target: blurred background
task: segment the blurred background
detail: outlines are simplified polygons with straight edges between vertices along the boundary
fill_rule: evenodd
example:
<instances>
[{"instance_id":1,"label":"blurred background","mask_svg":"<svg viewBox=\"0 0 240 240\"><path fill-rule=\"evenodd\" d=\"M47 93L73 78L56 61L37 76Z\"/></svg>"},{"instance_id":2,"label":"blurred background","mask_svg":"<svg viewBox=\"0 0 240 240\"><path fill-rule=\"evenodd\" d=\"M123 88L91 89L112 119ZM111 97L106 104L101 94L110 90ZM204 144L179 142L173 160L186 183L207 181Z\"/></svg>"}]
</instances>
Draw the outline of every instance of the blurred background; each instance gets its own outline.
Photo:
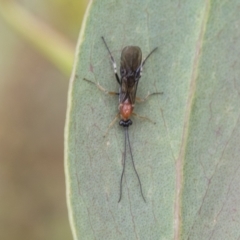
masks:
<instances>
[{"instance_id":1,"label":"blurred background","mask_svg":"<svg viewBox=\"0 0 240 240\"><path fill-rule=\"evenodd\" d=\"M63 153L63 138L67 99L68 84L71 72L76 44L83 16L89 0L19 0L14 1L0 0L0 236L0 240L19 239L50 240L73 239L70 229L66 204Z\"/></svg>"}]
</instances>

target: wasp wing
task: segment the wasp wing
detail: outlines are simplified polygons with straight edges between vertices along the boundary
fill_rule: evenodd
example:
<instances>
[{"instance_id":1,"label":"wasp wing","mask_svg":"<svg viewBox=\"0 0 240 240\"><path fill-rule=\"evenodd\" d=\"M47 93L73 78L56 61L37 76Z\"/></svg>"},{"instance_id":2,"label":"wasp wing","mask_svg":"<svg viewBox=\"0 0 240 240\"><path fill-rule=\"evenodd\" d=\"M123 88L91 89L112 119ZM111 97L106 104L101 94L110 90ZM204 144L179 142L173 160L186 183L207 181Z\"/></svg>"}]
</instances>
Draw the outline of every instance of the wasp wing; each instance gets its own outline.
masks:
<instances>
[{"instance_id":1,"label":"wasp wing","mask_svg":"<svg viewBox=\"0 0 240 240\"><path fill-rule=\"evenodd\" d=\"M137 88L138 84L138 80L140 79L140 75L142 60L142 53L140 48L136 46L127 46L122 50L121 59L121 63L120 70L121 78L120 99L119 98L120 103L122 103L127 100L132 104L136 103L135 102Z\"/></svg>"}]
</instances>

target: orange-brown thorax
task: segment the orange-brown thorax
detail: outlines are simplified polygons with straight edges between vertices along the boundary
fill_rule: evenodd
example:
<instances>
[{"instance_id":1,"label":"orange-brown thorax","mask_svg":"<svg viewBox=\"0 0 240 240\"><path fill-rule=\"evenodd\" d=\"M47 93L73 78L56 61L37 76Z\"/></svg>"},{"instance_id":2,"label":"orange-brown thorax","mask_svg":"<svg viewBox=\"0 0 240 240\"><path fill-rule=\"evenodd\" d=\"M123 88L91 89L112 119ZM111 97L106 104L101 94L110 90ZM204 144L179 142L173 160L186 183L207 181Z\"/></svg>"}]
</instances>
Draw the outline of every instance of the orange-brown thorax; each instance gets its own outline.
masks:
<instances>
[{"instance_id":1,"label":"orange-brown thorax","mask_svg":"<svg viewBox=\"0 0 240 240\"><path fill-rule=\"evenodd\" d=\"M120 114L121 119L125 121L129 119L130 119L130 117L133 111L134 107L134 105L130 103L128 99L127 98L124 102L119 104L119 108Z\"/></svg>"}]
</instances>

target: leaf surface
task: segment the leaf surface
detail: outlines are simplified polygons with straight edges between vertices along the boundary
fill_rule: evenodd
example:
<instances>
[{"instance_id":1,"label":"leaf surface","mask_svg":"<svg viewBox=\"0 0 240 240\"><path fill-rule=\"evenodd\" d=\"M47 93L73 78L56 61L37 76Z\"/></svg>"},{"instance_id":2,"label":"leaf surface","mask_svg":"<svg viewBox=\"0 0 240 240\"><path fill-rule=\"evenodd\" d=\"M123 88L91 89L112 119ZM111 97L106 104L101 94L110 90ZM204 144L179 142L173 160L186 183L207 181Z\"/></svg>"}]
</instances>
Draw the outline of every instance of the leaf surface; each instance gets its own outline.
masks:
<instances>
[{"instance_id":1,"label":"leaf surface","mask_svg":"<svg viewBox=\"0 0 240 240\"><path fill-rule=\"evenodd\" d=\"M239 156L240 149L239 142L240 126L239 122L240 70L240 21L237 1L157 1L153 0L145 1L128 0L122 1L111 1L104 0L92 2L88 9L80 36L75 65L70 84L65 140L65 161L68 207L74 239L238 239L240 235L239 224L240 217ZM118 203L124 144L124 130L116 123L104 138L107 128L118 112L118 98L104 94L94 85L82 80L85 78L97 82L109 91L119 91L108 53L100 36L104 36L119 68L120 51L126 46L131 45L140 46L145 57L155 46L159 49L147 60L138 88L138 96L143 97L149 92L164 92L164 94L152 96L147 102L136 104L135 111L140 115L152 119L156 124L133 117L133 125L129 128L129 132L135 164L141 180L147 204L141 198L139 185L132 166L129 150L127 152L126 169L123 185L123 199Z\"/></svg>"}]
</instances>

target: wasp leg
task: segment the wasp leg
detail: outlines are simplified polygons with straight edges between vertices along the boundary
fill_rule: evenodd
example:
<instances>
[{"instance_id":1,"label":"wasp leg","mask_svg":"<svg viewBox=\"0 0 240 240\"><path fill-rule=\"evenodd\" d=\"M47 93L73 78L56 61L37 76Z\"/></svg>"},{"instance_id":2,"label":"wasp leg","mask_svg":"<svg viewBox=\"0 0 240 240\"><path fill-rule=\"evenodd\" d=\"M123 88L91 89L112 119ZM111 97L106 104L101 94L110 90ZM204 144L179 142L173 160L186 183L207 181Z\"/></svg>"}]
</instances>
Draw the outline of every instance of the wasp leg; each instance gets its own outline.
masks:
<instances>
[{"instance_id":1,"label":"wasp leg","mask_svg":"<svg viewBox=\"0 0 240 240\"><path fill-rule=\"evenodd\" d=\"M134 116L143 120L146 120L154 124L156 124L156 122L155 122L149 118L148 117L139 115L134 112L131 114L134 115Z\"/></svg>"},{"instance_id":2,"label":"wasp leg","mask_svg":"<svg viewBox=\"0 0 240 240\"><path fill-rule=\"evenodd\" d=\"M157 47L153 49L147 56L143 61L142 63L142 67L143 67L147 60L153 52L157 50Z\"/></svg>"},{"instance_id":3,"label":"wasp leg","mask_svg":"<svg viewBox=\"0 0 240 240\"><path fill-rule=\"evenodd\" d=\"M92 84L93 84L100 90L106 94L113 95L119 95L119 93L115 92L109 91L104 88L98 83L96 83L92 81L85 78L82 80L84 80Z\"/></svg>"},{"instance_id":4,"label":"wasp leg","mask_svg":"<svg viewBox=\"0 0 240 240\"><path fill-rule=\"evenodd\" d=\"M140 69L140 77L142 74L143 66L144 66L147 60L153 52L157 50L157 47L153 49L142 62Z\"/></svg>"},{"instance_id":5,"label":"wasp leg","mask_svg":"<svg viewBox=\"0 0 240 240\"><path fill-rule=\"evenodd\" d=\"M143 98L136 97L136 101L140 103L141 102L146 102L144 101L148 100L149 97L153 95L162 94L164 93L162 92L156 92L154 93L149 93Z\"/></svg>"},{"instance_id":6,"label":"wasp leg","mask_svg":"<svg viewBox=\"0 0 240 240\"><path fill-rule=\"evenodd\" d=\"M106 137L109 131L115 123L119 117L119 113L117 113L115 117L109 125L105 134L104 133L104 137Z\"/></svg>"},{"instance_id":7,"label":"wasp leg","mask_svg":"<svg viewBox=\"0 0 240 240\"><path fill-rule=\"evenodd\" d=\"M110 55L112 64L113 66L114 71L116 79L119 84L120 86L121 84L120 79L117 72L117 66L115 61L109 49L109 47L108 47L106 42L103 36L102 35L102 39Z\"/></svg>"}]
</instances>

